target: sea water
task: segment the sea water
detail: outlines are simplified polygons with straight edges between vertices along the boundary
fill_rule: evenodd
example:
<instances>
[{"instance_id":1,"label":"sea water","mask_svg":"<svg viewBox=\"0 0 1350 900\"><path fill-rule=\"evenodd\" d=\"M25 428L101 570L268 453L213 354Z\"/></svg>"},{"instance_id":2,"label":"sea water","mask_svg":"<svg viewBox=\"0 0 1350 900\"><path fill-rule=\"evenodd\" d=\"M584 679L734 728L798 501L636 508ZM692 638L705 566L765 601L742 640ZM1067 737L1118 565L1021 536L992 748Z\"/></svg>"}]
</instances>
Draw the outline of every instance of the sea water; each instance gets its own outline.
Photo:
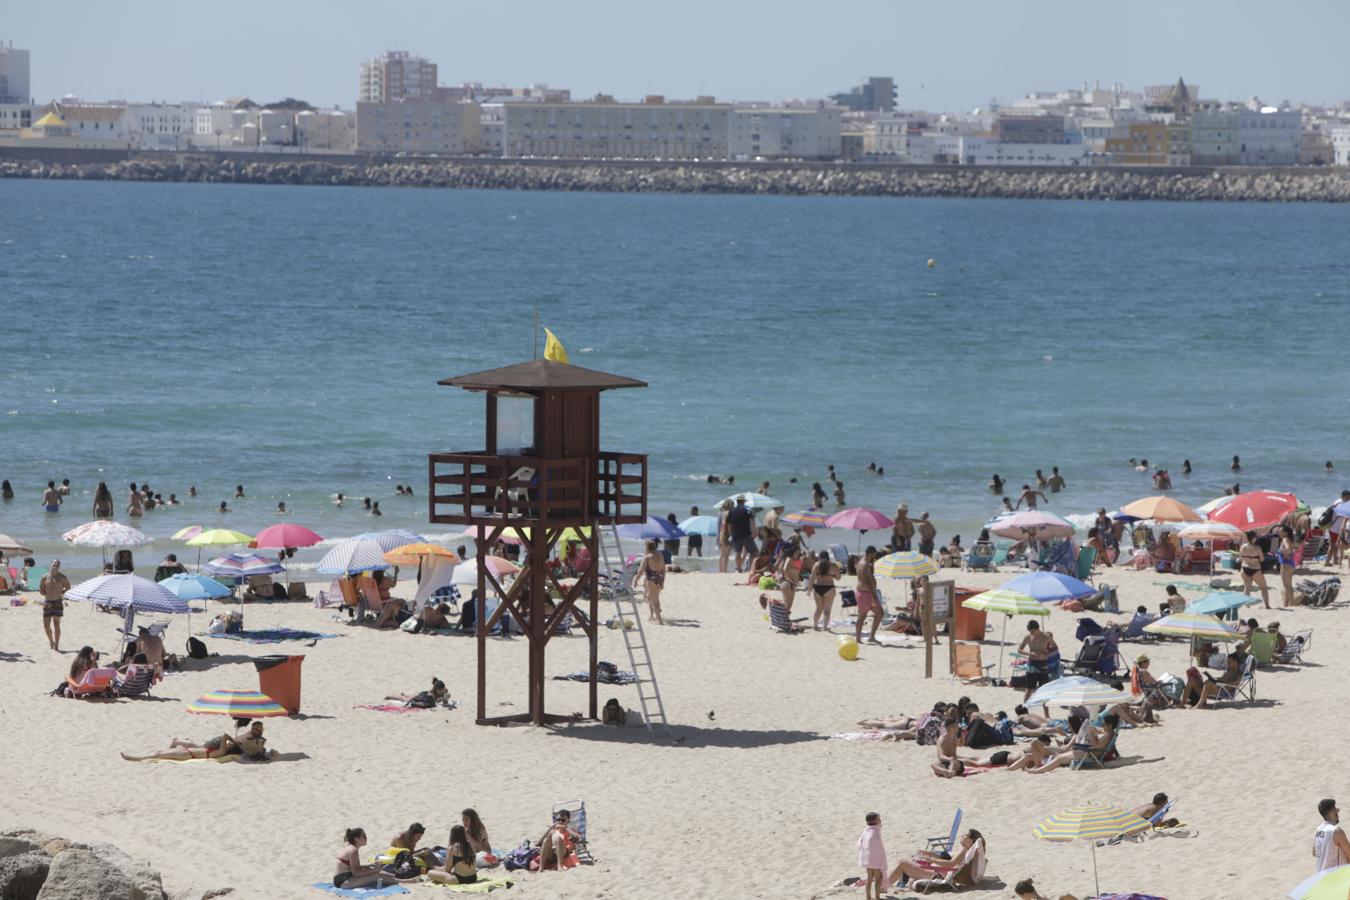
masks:
<instances>
[{"instance_id":1,"label":"sea water","mask_svg":"<svg viewBox=\"0 0 1350 900\"><path fill-rule=\"evenodd\" d=\"M0 507L0 530L88 575L100 556L62 546L59 534L90 518L95 483L108 481L120 514L131 480L184 502L136 523L157 539L138 564L184 547L165 538L188 523L254 532L276 521L279 500L302 522L332 539L377 527L407 527L435 538L455 529L427 525L426 453L483 447L482 397L435 384L439 379L532 358L535 310L579 365L646 380L650 387L604 394L602 424L607 449L649 453L652 513L708 511L733 489L707 484L707 474L734 475L739 490L767 481L790 510L808 506L810 488L834 464L850 504L931 512L943 540L958 530L966 544L999 502L985 484L997 472L1015 489L1057 464L1070 485L1048 508L1076 514L1154 493L1149 479L1126 464L1131 456L1170 468L1176 497L1198 505L1232 484L1293 490L1318 505L1348 484L1346 325L1350 209L1343 206L590 194L172 184L2 181L0 189L0 470L18 496ZM58 515L40 511L40 492L48 479L70 478L75 490ZM380 501L382 519L330 502L337 492ZM414 497L396 496L395 484L413 484Z\"/></svg>"}]
</instances>

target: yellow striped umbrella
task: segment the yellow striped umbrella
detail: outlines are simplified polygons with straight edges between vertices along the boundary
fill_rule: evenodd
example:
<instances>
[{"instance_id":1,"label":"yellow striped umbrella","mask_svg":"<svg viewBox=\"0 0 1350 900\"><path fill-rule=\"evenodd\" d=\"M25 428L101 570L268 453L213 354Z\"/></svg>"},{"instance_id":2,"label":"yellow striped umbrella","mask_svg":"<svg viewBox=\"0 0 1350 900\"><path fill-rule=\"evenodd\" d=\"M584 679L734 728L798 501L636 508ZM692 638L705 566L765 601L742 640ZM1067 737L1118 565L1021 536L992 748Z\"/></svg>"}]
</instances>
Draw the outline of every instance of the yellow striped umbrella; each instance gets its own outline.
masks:
<instances>
[{"instance_id":1,"label":"yellow striped umbrella","mask_svg":"<svg viewBox=\"0 0 1350 900\"><path fill-rule=\"evenodd\" d=\"M244 533L227 529L210 529L202 532L190 538L185 542L190 546L203 546L245 544L253 541L253 537Z\"/></svg>"},{"instance_id":2,"label":"yellow striped umbrella","mask_svg":"<svg viewBox=\"0 0 1350 900\"><path fill-rule=\"evenodd\" d=\"M1018 615L1049 616L1050 610L1034 597L1020 592L1001 589L995 589L981 593L962 602L962 606L980 611Z\"/></svg>"},{"instance_id":3,"label":"yellow striped umbrella","mask_svg":"<svg viewBox=\"0 0 1350 900\"><path fill-rule=\"evenodd\" d=\"M915 578L934 574L939 570L936 562L930 557L914 551L901 551L887 555L877 560L874 567L877 574L897 578Z\"/></svg>"},{"instance_id":4,"label":"yellow striped umbrella","mask_svg":"<svg viewBox=\"0 0 1350 900\"><path fill-rule=\"evenodd\" d=\"M1033 828L1032 833L1037 839L1061 842L1088 840L1092 849L1095 895L1101 894L1095 857L1096 841L1131 835L1150 829L1152 825L1148 821L1133 813L1114 806L1085 806L1069 808L1048 817Z\"/></svg>"},{"instance_id":5,"label":"yellow striped umbrella","mask_svg":"<svg viewBox=\"0 0 1350 900\"><path fill-rule=\"evenodd\" d=\"M172 535L172 539L185 541L195 537L202 533L203 529L200 525L191 525L180 529Z\"/></svg>"},{"instance_id":6,"label":"yellow striped umbrella","mask_svg":"<svg viewBox=\"0 0 1350 900\"><path fill-rule=\"evenodd\" d=\"M1150 633L1180 637L1199 638L1228 641L1237 639L1238 635L1235 629L1221 622L1215 616L1196 613L1184 612L1166 616L1144 626L1143 630Z\"/></svg>"}]
</instances>

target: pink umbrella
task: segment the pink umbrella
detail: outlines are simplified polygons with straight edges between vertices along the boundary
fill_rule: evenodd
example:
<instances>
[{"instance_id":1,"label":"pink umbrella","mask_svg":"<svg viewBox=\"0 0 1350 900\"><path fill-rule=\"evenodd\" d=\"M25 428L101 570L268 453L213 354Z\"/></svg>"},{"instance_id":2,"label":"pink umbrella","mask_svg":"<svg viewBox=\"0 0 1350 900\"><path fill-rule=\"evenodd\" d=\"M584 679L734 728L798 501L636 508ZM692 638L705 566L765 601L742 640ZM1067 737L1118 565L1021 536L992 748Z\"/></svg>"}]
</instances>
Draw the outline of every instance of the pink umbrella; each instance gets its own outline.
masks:
<instances>
[{"instance_id":1,"label":"pink umbrella","mask_svg":"<svg viewBox=\"0 0 1350 900\"><path fill-rule=\"evenodd\" d=\"M322 536L304 526L293 523L282 523L266 528L259 532L251 546L257 548L268 548L277 549L307 547L317 544L323 540Z\"/></svg>"},{"instance_id":2,"label":"pink umbrella","mask_svg":"<svg viewBox=\"0 0 1350 900\"><path fill-rule=\"evenodd\" d=\"M842 510L830 516L825 522L825 526L831 528L840 528L860 531L859 548L861 549L862 534L875 529L889 528L894 525L894 521L878 510L862 507L856 507Z\"/></svg>"}]
</instances>

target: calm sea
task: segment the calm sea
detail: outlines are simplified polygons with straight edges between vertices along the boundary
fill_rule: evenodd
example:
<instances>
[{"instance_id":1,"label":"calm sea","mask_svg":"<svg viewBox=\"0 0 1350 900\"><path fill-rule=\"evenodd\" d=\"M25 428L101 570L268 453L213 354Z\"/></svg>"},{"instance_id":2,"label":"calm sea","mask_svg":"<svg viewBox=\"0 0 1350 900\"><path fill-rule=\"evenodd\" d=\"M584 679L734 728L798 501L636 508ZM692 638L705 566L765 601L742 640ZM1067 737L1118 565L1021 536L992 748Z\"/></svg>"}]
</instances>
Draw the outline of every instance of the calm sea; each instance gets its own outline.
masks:
<instances>
[{"instance_id":1,"label":"calm sea","mask_svg":"<svg viewBox=\"0 0 1350 900\"><path fill-rule=\"evenodd\" d=\"M435 385L437 379L530 358L534 309L581 365L641 378L651 387L605 395L603 425L608 448L650 453L652 512L710 509L728 490L706 484L707 473L734 474L738 488L768 480L790 508L800 508L833 463L851 504L931 510L943 536L969 531L998 505L984 484L995 471L1016 486L1057 464L1070 484L1049 508L1071 514L1153 493L1148 480L1125 465L1129 456L1172 467L1176 497L1201 504L1232 483L1294 490L1317 505L1350 480L1322 471L1326 459L1350 473L1344 332L1350 287L1350 208L1337 205L1184 204L572 194L118 183L3 181L0 185L0 471L19 495L0 507L0 530L53 554L62 532L90 518L93 485L106 478L121 508L129 480L184 498L193 483L201 496L142 520L157 542L137 555L146 564L176 547L161 538L190 523L252 531L273 523L278 500L300 521L333 538L385 525L425 532L425 453L482 446L482 398ZM75 493L57 516L38 509L46 479L71 478ZM334 492L380 500L383 519L330 505ZM98 555L63 553L85 575ZM396 483L414 483L417 497L395 496ZM1244 461L1238 477L1227 470L1233 453ZM872 460L886 469L880 479L863 471Z\"/></svg>"}]
</instances>

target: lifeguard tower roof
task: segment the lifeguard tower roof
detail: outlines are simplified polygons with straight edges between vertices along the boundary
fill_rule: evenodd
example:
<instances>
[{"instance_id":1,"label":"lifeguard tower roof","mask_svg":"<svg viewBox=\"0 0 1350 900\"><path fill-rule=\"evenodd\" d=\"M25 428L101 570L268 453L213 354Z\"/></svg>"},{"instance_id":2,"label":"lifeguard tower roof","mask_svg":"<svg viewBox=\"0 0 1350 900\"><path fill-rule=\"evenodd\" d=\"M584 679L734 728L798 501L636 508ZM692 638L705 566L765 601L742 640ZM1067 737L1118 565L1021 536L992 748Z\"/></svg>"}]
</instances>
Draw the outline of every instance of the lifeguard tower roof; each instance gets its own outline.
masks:
<instances>
[{"instance_id":1,"label":"lifeguard tower roof","mask_svg":"<svg viewBox=\"0 0 1350 900\"><path fill-rule=\"evenodd\" d=\"M647 387L643 381L549 360L536 359L530 361L500 368L442 379L437 384L463 388L469 390L534 392L541 391L598 391L621 388Z\"/></svg>"}]
</instances>

